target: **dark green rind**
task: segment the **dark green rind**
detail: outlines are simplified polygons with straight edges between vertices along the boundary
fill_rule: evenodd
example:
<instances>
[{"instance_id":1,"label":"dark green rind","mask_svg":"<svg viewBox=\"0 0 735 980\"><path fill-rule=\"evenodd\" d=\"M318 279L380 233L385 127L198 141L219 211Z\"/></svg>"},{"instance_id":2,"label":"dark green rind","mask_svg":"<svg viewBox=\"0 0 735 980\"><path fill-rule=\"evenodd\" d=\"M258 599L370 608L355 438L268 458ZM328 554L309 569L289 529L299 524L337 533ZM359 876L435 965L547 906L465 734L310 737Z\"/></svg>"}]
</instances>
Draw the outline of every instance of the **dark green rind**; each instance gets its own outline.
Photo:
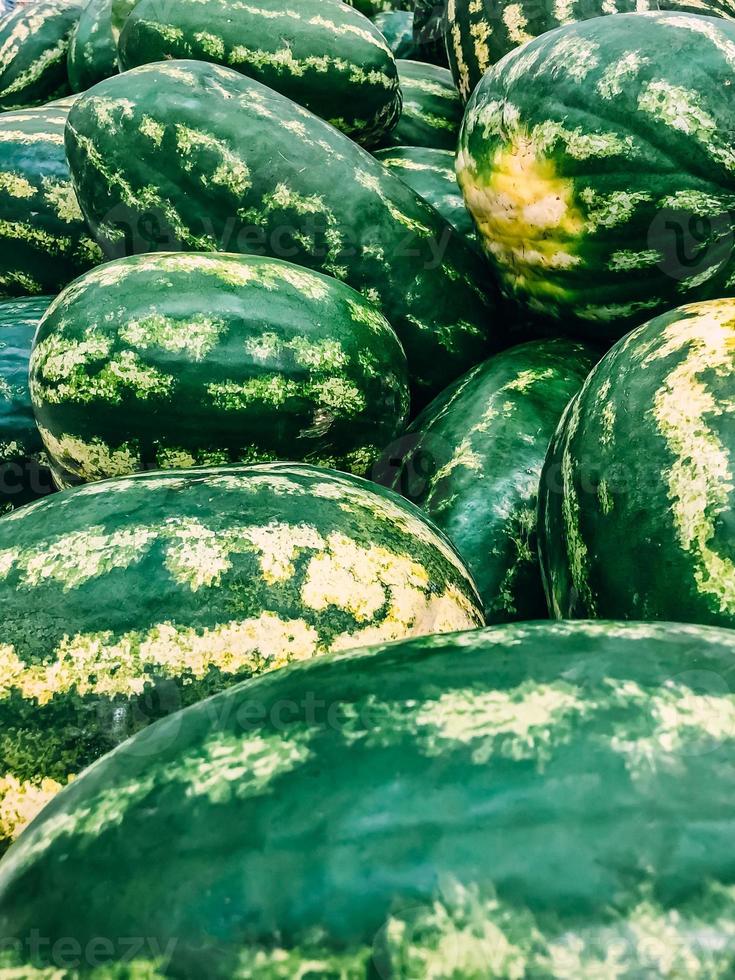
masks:
<instances>
[{"instance_id":1,"label":"dark green rind","mask_svg":"<svg viewBox=\"0 0 735 980\"><path fill-rule=\"evenodd\" d=\"M54 489L42 442L35 423L28 386L28 367L33 337L39 322L51 301L51 296L0 301L0 515L45 495Z\"/></svg>"},{"instance_id":2,"label":"dark green rind","mask_svg":"<svg viewBox=\"0 0 735 980\"><path fill-rule=\"evenodd\" d=\"M550 446L541 483L539 523L540 553L550 611L557 617L583 618L589 616L693 622L735 627L735 493L731 475L735 446L735 300L721 300L684 307L650 321L619 342L598 365L565 414Z\"/></svg>"},{"instance_id":3,"label":"dark green rind","mask_svg":"<svg viewBox=\"0 0 735 980\"><path fill-rule=\"evenodd\" d=\"M404 10L408 11L413 10L414 0L349 0L349 5L355 8L370 19L374 19L378 14L394 10Z\"/></svg>"},{"instance_id":4,"label":"dark green rind","mask_svg":"<svg viewBox=\"0 0 735 980\"><path fill-rule=\"evenodd\" d=\"M561 339L527 343L494 356L457 381L426 408L376 468L375 474L418 506L451 539L472 572L479 589L487 623L545 618L546 608L537 555L536 516L539 480L547 448L564 408L583 383L596 358L589 348Z\"/></svg>"},{"instance_id":5,"label":"dark green rind","mask_svg":"<svg viewBox=\"0 0 735 980\"><path fill-rule=\"evenodd\" d=\"M142 67L103 82L77 100L70 113L66 140L74 181L87 219L109 256L179 248L269 254L336 276L378 304L405 347L411 374L415 408L502 343L494 322L495 301L477 285L489 279L483 261L420 197L347 137L290 100L227 68L185 60Z\"/></svg>"},{"instance_id":6,"label":"dark green rind","mask_svg":"<svg viewBox=\"0 0 735 980\"><path fill-rule=\"evenodd\" d=\"M385 38L395 58L400 59L413 58L418 55L418 48L414 41L413 30L413 12L402 10L389 10L378 14L372 18L373 22Z\"/></svg>"},{"instance_id":7,"label":"dark green rind","mask_svg":"<svg viewBox=\"0 0 735 980\"><path fill-rule=\"evenodd\" d=\"M83 0L42 0L18 8L0 21L0 111L41 105L69 92L67 72L67 53L71 36L83 8Z\"/></svg>"},{"instance_id":8,"label":"dark green rind","mask_svg":"<svg viewBox=\"0 0 735 980\"><path fill-rule=\"evenodd\" d=\"M562 3L541 3L531 0L448 0L446 16L446 45L450 68L462 98L466 101L488 68L518 46L556 28L607 14L652 11L673 11L722 17L729 19L735 18L735 4L730 0L694 0L690 3L673 0L569 0Z\"/></svg>"},{"instance_id":9,"label":"dark green rind","mask_svg":"<svg viewBox=\"0 0 735 980\"><path fill-rule=\"evenodd\" d=\"M82 92L106 78L118 73L117 47L112 34L111 17L111 0L89 0L83 11L71 39L67 64L70 87L75 92Z\"/></svg>"},{"instance_id":10,"label":"dark green rind","mask_svg":"<svg viewBox=\"0 0 735 980\"><path fill-rule=\"evenodd\" d=\"M449 541L415 508L397 495L364 480L312 466L284 463L243 467L222 467L147 473L66 490L0 519L0 607L4 621L0 646L0 838L10 835L73 775L136 730L239 679L323 652L385 640L482 625L481 605L471 578Z\"/></svg>"},{"instance_id":11,"label":"dark green rind","mask_svg":"<svg viewBox=\"0 0 735 980\"><path fill-rule=\"evenodd\" d=\"M416 0L414 11L413 33L414 41L420 53L419 59L444 67L448 67L448 59L446 41L447 26L446 21L446 0Z\"/></svg>"},{"instance_id":12,"label":"dark green rind","mask_svg":"<svg viewBox=\"0 0 735 980\"><path fill-rule=\"evenodd\" d=\"M403 99L403 110L399 122L383 142L383 146L402 146L431 147L456 150L462 119L462 106L448 69L412 60L398 60L397 64Z\"/></svg>"},{"instance_id":13,"label":"dark green rind","mask_svg":"<svg viewBox=\"0 0 735 980\"><path fill-rule=\"evenodd\" d=\"M230 67L289 97L332 124L358 142L371 146L379 142L394 126L401 113L401 94L395 60L379 30L357 10L335 0L299 0L298 4L284 6L282 0L258 0L256 6L244 0L179 0L174 4L163 4L158 0L139 0L125 21L117 47L123 70L169 59L194 59Z\"/></svg>"},{"instance_id":14,"label":"dark green rind","mask_svg":"<svg viewBox=\"0 0 735 980\"><path fill-rule=\"evenodd\" d=\"M456 230L469 239L474 240L476 236L473 222L457 184L454 162L455 158L453 151L434 148L405 146L386 148L375 152L374 157L409 185L418 194L435 208Z\"/></svg>"},{"instance_id":15,"label":"dark green rind","mask_svg":"<svg viewBox=\"0 0 735 980\"><path fill-rule=\"evenodd\" d=\"M407 360L393 329L361 295L337 280L276 259L220 253L159 253L123 259L101 266L74 282L57 299L39 327L31 361L31 390L36 416L59 482L64 486L150 469L292 458L364 474L385 446L406 424L409 404Z\"/></svg>"},{"instance_id":16,"label":"dark green rind","mask_svg":"<svg viewBox=\"0 0 735 980\"><path fill-rule=\"evenodd\" d=\"M23 964L35 935L38 961L58 964L72 940L83 961L91 947L101 961L122 959L129 937L141 937L134 951L163 977L287 980L301 976L368 980L375 977L522 978L658 977L709 980L735 972L735 857L730 846L735 828L735 635L730 631L661 624L521 624L376 648L296 667L239 686L146 730L90 769L51 803L0 864L0 932Z\"/></svg>"},{"instance_id":17,"label":"dark green rind","mask_svg":"<svg viewBox=\"0 0 735 980\"><path fill-rule=\"evenodd\" d=\"M60 105L0 113L0 297L56 293L73 279L103 259L101 251L91 237L82 215L72 186L64 149L64 128L69 110Z\"/></svg>"},{"instance_id":18,"label":"dark green rind","mask_svg":"<svg viewBox=\"0 0 735 980\"><path fill-rule=\"evenodd\" d=\"M507 295L559 331L610 343L651 316L686 302L733 294L735 285L732 249L735 196L735 105L728 94L734 78L735 22L672 12L596 18L551 32L515 50L487 72L468 103L456 162L460 187Z\"/></svg>"}]
</instances>

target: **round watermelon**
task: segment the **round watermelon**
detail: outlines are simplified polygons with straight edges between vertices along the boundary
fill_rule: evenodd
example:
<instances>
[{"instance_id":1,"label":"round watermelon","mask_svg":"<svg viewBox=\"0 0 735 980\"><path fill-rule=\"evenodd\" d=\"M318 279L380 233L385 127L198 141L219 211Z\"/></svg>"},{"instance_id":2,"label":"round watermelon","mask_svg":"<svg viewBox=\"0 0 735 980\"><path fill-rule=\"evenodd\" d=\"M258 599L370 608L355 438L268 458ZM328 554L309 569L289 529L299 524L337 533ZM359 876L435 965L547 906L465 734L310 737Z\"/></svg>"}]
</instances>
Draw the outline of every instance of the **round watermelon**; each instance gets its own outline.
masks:
<instances>
[{"instance_id":1,"label":"round watermelon","mask_svg":"<svg viewBox=\"0 0 735 980\"><path fill-rule=\"evenodd\" d=\"M482 625L481 607L472 579L451 545L413 506L391 492L357 478L310 466L287 463L146 473L67 490L0 519L0 606L4 623L0 643L0 838L13 837L46 797L101 754L155 718L196 701L238 679L334 649Z\"/></svg>"},{"instance_id":2,"label":"round watermelon","mask_svg":"<svg viewBox=\"0 0 735 980\"><path fill-rule=\"evenodd\" d=\"M735 17L735 3L731 0L563 0L551 3L540 3L536 0L447 0L443 26L450 68L464 100L468 98L488 68L517 47L553 29L607 14L667 10L710 15L731 19Z\"/></svg>"},{"instance_id":3,"label":"round watermelon","mask_svg":"<svg viewBox=\"0 0 735 980\"><path fill-rule=\"evenodd\" d=\"M274 460L283 456L362 473L404 425L409 407L408 376L405 354L391 326L363 296L337 280L282 261L257 256L175 252L135 256L98 267L69 286L52 305L37 331L31 360L30 389L38 424L61 486L149 469Z\"/></svg>"},{"instance_id":4,"label":"round watermelon","mask_svg":"<svg viewBox=\"0 0 735 980\"><path fill-rule=\"evenodd\" d=\"M735 78L735 22L680 13L656 13L597 18L552 31L514 51L487 72L467 106L457 163L460 186L507 296L557 329L612 341L650 317L687 301L715 298L735 291L733 208L735 204L735 105L729 94Z\"/></svg>"},{"instance_id":5,"label":"round watermelon","mask_svg":"<svg viewBox=\"0 0 735 980\"><path fill-rule=\"evenodd\" d=\"M28 367L33 337L39 322L51 301L51 297L28 297L12 301L0 301L0 515L51 492L53 484L43 444L34 419L28 384Z\"/></svg>"},{"instance_id":6,"label":"round watermelon","mask_svg":"<svg viewBox=\"0 0 735 980\"><path fill-rule=\"evenodd\" d=\"M7 977L63 977L70 965L92 977L245 980L436 978L443 980L591 980L595 978L699 980L731 977L735 971L735 814L735 632L710 627L608 623L522 624L410 641L304 664L247 682L152 726L100 761L52 801L0 864L0 931Z\"/></svg>"},{"instance_id":7,"label":"round watermelon","mask_svg":"<svg viewBox=\"0 0 735 980\"><path fill-rule=\"evenodd\" d=\"M596 359L590 348L562 339L525 343L494 356L451 385L418 416L402 438L390 446L373 471L376 476L416 504L452 540L474 576L482 598L487 622L546 618L546 607L537 558L536 517L539 480L547 448L564 408L581 385Z\"/></svg>"},{"instance_id":8,"label":"round watermelon","mask_svg":"<svg viewBox=\"0 0 735 980\"><path fill-rule=\"evenodd\" d=\"M600 362L566 412L548 452L541 483L539 526L542 565L550 608L557 617L611 617L658 620L667 619L735 627L735 483L732 476L735 457L735 300L720 300L686 306L652 320L622 339Z\"/></svg>"}]
</instances>

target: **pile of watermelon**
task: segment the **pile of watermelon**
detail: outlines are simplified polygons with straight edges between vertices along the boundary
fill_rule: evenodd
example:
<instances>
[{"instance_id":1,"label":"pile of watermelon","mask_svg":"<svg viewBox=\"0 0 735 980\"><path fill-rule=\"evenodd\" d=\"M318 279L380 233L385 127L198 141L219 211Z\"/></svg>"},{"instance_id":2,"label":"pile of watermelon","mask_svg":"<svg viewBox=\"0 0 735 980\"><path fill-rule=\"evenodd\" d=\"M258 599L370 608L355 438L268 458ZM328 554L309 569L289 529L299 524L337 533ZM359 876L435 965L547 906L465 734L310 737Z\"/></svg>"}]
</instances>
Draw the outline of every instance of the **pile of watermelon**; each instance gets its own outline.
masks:
<instances>
[{"instance_id":1,"label":"pile of watermelon","mask_svg":"<svg viewBox=\"0 0 735 980\"><path fill-rule=\"evenodd\" d=\"M0 12L0 980L491 980L689 980L735 977L735 22L732 0L437 0L16 0Z\"/></svg>"}]
</instances>

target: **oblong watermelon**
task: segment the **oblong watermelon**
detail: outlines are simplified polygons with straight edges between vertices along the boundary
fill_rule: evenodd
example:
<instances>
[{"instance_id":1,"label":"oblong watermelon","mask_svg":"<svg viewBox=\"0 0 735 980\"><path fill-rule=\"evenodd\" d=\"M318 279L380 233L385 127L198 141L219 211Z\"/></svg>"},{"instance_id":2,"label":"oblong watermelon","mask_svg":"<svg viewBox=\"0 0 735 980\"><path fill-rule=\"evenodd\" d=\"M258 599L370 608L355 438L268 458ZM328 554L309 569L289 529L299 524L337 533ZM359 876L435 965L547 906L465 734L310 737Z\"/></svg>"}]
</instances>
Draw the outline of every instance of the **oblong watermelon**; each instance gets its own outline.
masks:
<instances>
[{"instance_id":1,"label":"oblong watermelon","mask_svg":"<svg viewBox=\"0 0 735 980\"><path fill-rule=\"evenodd\" d=\"M304 664L241 685L149 728L92 767L52 802L0 863L0 933L5 937L43 936L35 946L35 966L61 969L69 949L94 950L98 975L197 978L456 978L461 980L632 977L708 980L735 972L735 857L730 846L735 826L735 632L664 624L555 623L522 624L395 644ZM28 943L6 944L5 963L19 976L33 954Z\"/></svg>"},{"instance_id":2,"label":"oblong watermelon","mask_svg":"<svg viewBox=\"0 0 735 980\"><path fill-rule=\"evenodd\" d=\"M505 351L480 364L431 402L376 467L376 475L418 506L450 538L476 579L488 623L546 617L546 608L537 555L536 516L539 482L548 445L567 403L579 389L596 359L590 348L561 339L530 342Z\"/></svg>"},{"instance_id":3,"label":"oblong watermelon","mask_svg":"<svg viewBox=\"0 0 735 980\"><path fill-rule=\"evenodd\" d=\"M90 0L84 8L70 41L67 65L70 88L75 92L82 92L98 82L118 72L117 47L112 34L111 15L111 0Z\"/></svg>"},{"instance_id":4,"label":"oblong watermelon","mask_svg":"<svg viewBox=\"0 0 735 980\"><path fill-rule=\"evenodd\" d=\"M548 453L541 485L539 527L542 562L550 608L556 617L604 617L666 619L735 627L735 488L731 471L735 457L735 299L688 305L650 321L619 342L597 366L563 418Z\"/></svg>"},{"instance_id":5,"label":"oblong watermelon","mask_svg":"<svg viewBox=\"0 0 735 980\"><path fill-rule=\"evenodd\" d=\"M481 607L472 579L449 542L414 507L391 492L354 477L306 465L268 464L145 473L67 490L0 519L0 607L4 621L0 651L0 838L12 837L42 799L131 732L242 677L337 648L481 625Z\"/></svg>"},{"instance_id":6,"label":"oblong watermelon","mask_svg":"<svg viewBox=\"0 0 735 980\"><path fill-rule=\"evenodd\" d=\"M729 94L734 72L735 22L671 12L598 18L550 32L513 52L486 73L466 109L457 163L460 186L507 294L561 330L614 340L649 317L684 302L727 295L735 289L732 210L735 205L735 107Z\"/></svg>"},{"instance_id":7,"label":"oblong watermelon","mask_svg":"<svg viewBox=\"0 0 735 980\"><path fill-rule=\"evenodd\" d=\"M398 123L383 141L382 146L402 146L433 147L456 150L463 113L461 101L448 69L435 65L407 59L398 59L397 64L403 100L403 109Z\"/></svg>"},{"instance_id":8,"label":"oblong watermelon","mask_svg":"<svg viewBox=\"0 0 735 980\"><path fill-rule=\"evenodd\" d=\"M98 244L91 239L72 186L64 148L64 130L69 108L56 105L0 114L0 296L55 293L81 273L103 259Z\"/></svg>"},{"instance_id":9,"label":"oblong watermelon","mask_svg":"<svg viewBox=\"0 0 735 980\"><path fill-rule=\"evenodd\" d=\"M54 488L43 445L34 418L28 384L28 367L33 337L39 322L51 301L51 297L28 297L23 299L0 301L0 515L51 492Z\"/></svg>"},{"instance_id":10,"label":"oblong watermelon","mask_svg":"<svg viewBox=\"0 0 735 980\"><path fill-rule=\"evenodd\" d=\"M30 386L36 418L61 486L150 469L292 458L363 474L406 422L409 407L408 374L404 352L391 326L364 297L336 279L275 259L220 253L179 253L138 255L101 266L72 283L56 300L38 328L31 360Z\"/></svg>"},{"instance_id":11,"label":"oblong watermelon","mask_svg":"<svg viewBox=\"0 0 735 980\"><path fill-rule=\"evenodd\" d=\"M470 239L475 240L474 225L457 184L455 169L455 154L450 150L428 147L397 146L375 151L374 156L385 166L412 187L414 191L430 204L458 231Z\"/></svg>"},{"instance_id":12,"label":"oblong watermelon","mask_svg":"<svg viewBox=\"0 0 735 980\"><path fill-rule=\"evenodd\" d=\"M82 0L36 0L36 2L21 6L0 21L0 111L41 105L69 92L67 72L67 55L70 39L84 5Z\"/></svg>"},{"instance_id":13,"label":"oblong watermelon","mask_svg":"<svg viewBox=\"0 0 735 980\"><path fill-rule=\"evenodd\" d=\"M623 0L567 0L551 3L539 3L534 0L447 0L445 29L449 62L456 84L465 102L487 69L515 48L545 33L562 26L608 14L669 10L730 18L735 17L735 4L730 0Z\"/></svg>"},{"instance_id":14,"label":"oblong watermelon","mask_svg":"<svg viewBox=\"0 0 735 980\"><path fill-rule=\"evenodd\" d=\"M477 283L488 278L482 261L425 202L351 140L294 102L229 69L192 60L144 66L104 81L77 100L71 110L66 135L67 153L84 213L109 256L178 249L269 254L325 272L348 283L380 307L405 347L418 404L486 355L490 340L498 346L501 332L494 320L494 298L489 299Z\"/></svg>"},{"instance_id":15,"label":"oblong watermelon","mask_svg":"<svg viewBox=\"0 0 735 980\"><path fill-rule=\"evenodd\" d=\"M395 124L401 112L401 94L395 60L381 32L357 10L335 0L301 0L295 5L284 5L282 0L259 0L257 5L243 3L233 8L231 0L181 0L164 5L158 0L139 0L125 21L118 43L120 63L124 69L169 59L193 59L225 65L253 78L299 103L365 146L377 143Z\"/></svg>"}]
</instances>

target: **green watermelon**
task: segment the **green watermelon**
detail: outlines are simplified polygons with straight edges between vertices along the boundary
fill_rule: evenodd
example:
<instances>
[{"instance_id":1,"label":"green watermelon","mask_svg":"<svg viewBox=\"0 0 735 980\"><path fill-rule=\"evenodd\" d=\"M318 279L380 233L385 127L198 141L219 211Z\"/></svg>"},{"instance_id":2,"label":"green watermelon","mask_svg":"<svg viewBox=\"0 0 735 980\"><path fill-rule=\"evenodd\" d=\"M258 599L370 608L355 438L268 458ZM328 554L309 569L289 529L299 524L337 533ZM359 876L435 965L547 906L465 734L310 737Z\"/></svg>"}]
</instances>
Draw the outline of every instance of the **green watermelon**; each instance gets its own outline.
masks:
<instances>
[{"instance_id":1,"label":"green watermelon","mask_svg":"<svg viewBox=\"0 0 735 980\"><path fill-rule=\"evenodd\" d=\"M385 148L374 153L375 158L409 185L418 194L429 203L458 231L469 239L475 240L474 225L457 184L454 162L455 158L453 151L435 148L406 146Z\"/></svg>"},{"instance_id":2,"label":"green watermelon","mask_svg":"<svg viewBox=\"0 0 735 980\"><path fill-rule=\"evenodd\" d=\"M98 246L90 237L72 186L64 149L64 128L69 109L59 106L50 106L0 114L0 297L7 296L56 292L79 274L103 259Z\"/></svg>"},{"instance_id":3,"label":"green watermelon","mask_svg":"<svg viewBox=\"0 0 735 980\"><path fill-rule=\"evenodd\" d=\"M448 60L446 40L447 29L446 20L446 0L416 0L414 8L413 33L414 42L420 54L420 59L444 67L448 67Z\"/></svg>"},{"instance_id":4,"label":"green watermelon","mask_svg":"<svg viewBox=\"0 0 735 980\"><path fill-rule=\"evenodd\" d=\"M86 217L110 257L143 252L177 250L246 252L273 255L321 271L343 280L379 306L405 346L417 406L500 344L505 323L496 326L494 295L487 295L477 283L489 279L483 260L416 194L354 142L306 110L255 81L223 67L190 60L143 66L102 82L76 101L69 115L66 144L74 181Z\"/></svg>"},{"instance_id":5,"label":"green watermelon","mask_svg":"<svg viewBox=\"0 0 735 980\"><path fill-rule=\"evenodd\" d=\"M303 664L237 686L151 727L100 761L54 799L0 863L0 925L9 977L57 977L70 962L99 967L91 976L231 980L430 978L445 980L587 980L591 978L711 980L735 974L735 856L733 852L735 776L735 632L691 626L611 623L521 624L394 644Z\"/></svg>"},{"instance_id":6,"label":"green watermelon","mask_svg":"<svg viewBox=\"0 0 735 980\"><path fill-rule=\"evenodd\" d=\"M0 655L0 838L13 836L42 799L112 746L157 717L198 700L237 679L333 649L482 625L481 607L472 579L452 547L418 510L397 495L361 479L307 465L282 463L145 473L67 490L0 518L0 607L4 619Z\"/></svg>"},{"instance_id":7,"label":"green watermelon","mask_svg":"<svg viewBox=\"0 0 735 980\"><path fill-rule=\"evenodd\" d=\"M44 449L33 415L28 384L28 367L33 336L40 320L51 301L51 297L29 297L12 301L0 301L0 515L52 491L53 485Z\"/></svg>"},{"instance_id":8,"label":"green watermelon","mask_svg":"<svg viewBox=\"0 0 735 980\"><path fill-rule=\"evenodd\" d=\"M556 0L552 3L540 3L535 0L447 0L445 28L449 63L457 86L464 100L468 98L488 68L518 46L558 27L608 14L669 10L731 18L735 17L735 3L731 0L626 0Z\"/></svg>"},{"instance_id":9,"label":"green watermelon","mask_svg":"<svg viewBox=\"0 0 735 980\"><path fill-rule=\"evenodd\" d=\"M83 0L36 0L36 2L21 6L0 21L0 111L41 105L69 91L67 72L67 53L71 36L83 8Z\"/></svg>"},{"instance_id":10,"label":"green watermelon","mask_svg":"<svg viewBox=\"0 0 735 980\"><path fill-rule=\"evenodd\" d=\"M462 105L448 69L412 60L398 60L397 64L403 100L403 110L399 122L383 141L383 146L403 146L432 147L456 150L462 119Z\"/></svg>"},{"instance_id":11,"label":"green watermelon","mask_svg":"<svg viewBox=\"0 0 735 980\"><path fill-rule=\"evenodd\" d=\"M257 5L242 3L233 8L232 0L182 0L162 5L161 0L139 0L124 23L118 44L120 62L124 69L168 59L190 58L225 65L257 80L311 110L360 143L375 144L394 126L401 112L401 94L395 60L379 30L357 10L335 0L300 0L296 5L284 6L282 0L259 0Z\"/></svg>"},{"instance_id":12,"label":"green watermelon","mask_svg":"<svg viewBox=\"0 0 735 980\"><path fill-rule=\"evenodd\" d=\"M334 279L282 261L257 256L180 252L139 255L100 266L77 280L58 297L38 328L31 360L31 393L38 424L61 486L149 469L274 460L284 455L362 474L406 422L409 404L406 356L391 326L360 294Z\"/></svg>"},{"instance_id":13,"label":"green watermelon","mask_svg":"<svg viewBox=\"0 0 735 980\"><path fill-rule=\"evenodd\" d=\"M395 10L399 10L412 11L414 4L414 0L344 0L351 6L355 8L370 19L374 19L378 14Z\"/></svg>"},{"instance_id":14,"label":"green watermelon","mask_svg":"<svg viewBox=\"0 0 735 980\"><path fill-rule=\"evenodd\" d=\"M412 58L418 54L418 48L414 42L413 27L414 12L403 10L390 10L379 13L371 19L386 40L395 58L399 59Z\"/></svg>"},{"instance_id":15,"label":"green watermelon","mask_svg":"<svg viewBox=\"0 0 735 980\"><path fill-rule=\"evenodd\" d=\"M609 617L658 620L663 619L735 627L735 488L731 469L735 454L735 300L719 300L686 306L652 320L621 340L596 367L581 392L571 403L549 449L541 485L539 525L542 564L550 610L559 618Z\"/></svg>"},{"instance_id":16,"label":"green watermelon","mask_svg":"<svg viewBox=\"0 0 735 980\"><path fill-rule=\"evenodd\" d=\"M466 109L457 164L460 187L507 295L557 329L608 341L616 339L649 317L683 302L726 295L735 289L732 210L735 205L735 107L729 93L735 64L735 22L684 14L656 13L599 18L553 31L514 51L487 72Z\"/></svg>"},{"instance_id":17,"label":"green watermelon","mask_svg":"<svg viewBox=\"0 0 735 980\"><path fill-rule=\"evenodd\" d=\"M98 82L118 72L117 47L112 34L111 17L111 0L89 0L82 13L70 42L67 67L70 86L74 92L82 92Z\"/></svg>"},{"instance_id":18,"label":"green watermelon","mask_svg":"<svg viewBox=\"0 0 735 980\"><path fill-rule=\"evenodd\" d=\"M450 538L475 578L483 603L487 623L546 617L546 607L537 556L536 515L539 480L547 448L565 406L580 387L596 359L590 349L562 338L528 343L504 351L479 365L437 397L414 421L403 438L394 443L374 469L374 476L411 500Z\"/></svg>"}]
</instances>

